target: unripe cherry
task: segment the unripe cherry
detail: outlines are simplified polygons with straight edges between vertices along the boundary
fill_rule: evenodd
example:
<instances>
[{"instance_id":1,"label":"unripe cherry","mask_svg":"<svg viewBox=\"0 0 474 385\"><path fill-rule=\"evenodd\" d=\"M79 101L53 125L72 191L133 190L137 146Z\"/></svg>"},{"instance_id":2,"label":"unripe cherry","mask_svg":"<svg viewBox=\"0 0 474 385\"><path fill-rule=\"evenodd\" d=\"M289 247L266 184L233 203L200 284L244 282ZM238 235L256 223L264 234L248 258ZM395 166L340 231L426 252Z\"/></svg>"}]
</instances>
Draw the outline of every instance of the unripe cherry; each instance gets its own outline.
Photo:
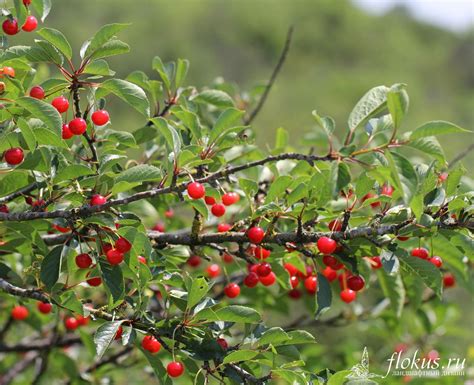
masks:
<instances>
[{"instance_id":1,"label":"unripe cherry","mask_svg":"<svg viewBox=\"0 0 474 385\"><path fill-rule=\"evenodd\" d=\"M309 294L313 294L316 293L317 289L317 277L315 276L310 276L306 278L304 282L304 285L306 289Z\"/></svg>"},{"instance_id":2,"label":"unripe cherry","mask_svg":"<svg viewBox=\"0 0 474 385\"><path fill-rule=\"evenodd\" d=\"M20 305L16 305L11 311L11 317L15 320L20 321L25 319L28 317L29 313L28 309L24 306Z\"/></svg>"},{"instance_id":3,"label":"unripe cherry","mask_svg":"<svg viewBox=\"0 0 474 385\"><path fill-rule=\"evenodd\" d=\"M61 96L54 98L51 103L54 108L60 113L63 113L67 111L69 107L69 103L68 99L61 95Z\"/></svg>"},{"instance_id":4,"label":"unripe cherry","mask_svg":"<svg viewBox=\"0 0 474 385\"><path fill-rule=\"evenodd\" d=\"M92 196L90 200L90 205L93 206L105 204L107 202L107 198L99 194L96 194Z\"/></svg>"},{"instance_id":5,"label":"unripe cherry","mask_svg":"<svg viewBox=\"0 0 474 385\"><path fill-rule=\"evenodd\" d=\"M363 277L359 276L352 276L347 279L347 287L352 290L357 292L363 289L365 285L365 281Z\"/></svg>"},{"instance_id":6,"label":"unripe cherry","mask_svg":"<svg viewBox=\"0 0 474 385\"><path fill-rule=\"evenodd\" d=\"M261 243L265 236L265 232L262 228L258 227L252 227L247 231L247 235L250 241L251 242L257 244Z\"/></svg>"},{"instance_id":7,"label":"unripe cherry","mask_svg":"<svg viewBox=\"0 0 474 385\"><path fill-rule=\"evenodd\" d=\"M417 257L423 259L427 259L429 258L429 254L428 250L422 247L420 247L412 250L411 253L412 256Z\"/></svg>"},{"instance_id":8,"label":"unripe cherry","mask_svg":"<svg viewBox=\"0 0 474 385\"><path fill-rule=\"evenodd\" d=\"M274 284L276 280L276 275L272 272L266 276L262 276L264 277L259 276L259 281L265 286L269 286Z\"/></svg>"},{"instance_id":9,"label":"unripe cherry","mask_svg":"<svg viewBox=\"0 0 474 385\"><path fill-rule=\"evenodd\" d=\"M49 314L52 310L52 305L51 303L43 302L37 302L37 307L40 313L41 312L43 314Z\"/></svg>"},{"instance_id":10,"label":"unripe cherry","mask_svg":"<svg viewBox=\"0 0 474 385\"><path fill-rule=\"evenodd\" d=\"M250 288L252 288L256 286L259 282L259 277L255 272L251 272L245 277L244 281L244 285Z\"/></svg>"},{"instance_id":11,"label":"unripe cherry","mask_svg":"<svg viewBox=\"0 0 474 385\"><path fill-rule=\"evenodd\" d=\"M260 263L258 266L256 271L259 277L265 277L269 275L272 271L271 265L268 263Z\"/></svg>"},{"instance_id":12,"label":"unripe cherry","mask_svg":"<svg viewBox=\"0 0 474 385\"><path fill-rule=\"evenodd\" d=\"M225 206L222 204L215 204L211 207L211 211L214 216L219 217L223 216L225 214L226 210Z\"/></svg>"},{"instance_id":13,"label":"unripe cherry","mask_svg":"<svg viewBox=\"0 0 474 385\"><path fill-rule=\"evenodd\" d=\"M153 354L159 352L161 348L161 344L154 336L150 335L147 335L143 338L142 343L142 348L146 350Z\"/></svg>"},{"instance_id":14,"label":"unripe cherry","mask_svg":"<svg viewBox=\"0 0 474 385\"><path fill-rule=\"evenodd\" d=\"M229 231L232 227L232 225L224 223L221 223L217 225L217 231L220 232L225 232Z\"/></svg>"},{"instance_id":15,"label":"unripe cherry","mask_svg":"<svg viewBox=\"0 0 474 385\"><path fill-rule=\"evenodd\" d=\"M18 33L19 31L18 23L16 19L15 18L9 19L11 18L7 18L3 23L2 26L2 28L5 34L10 35L14 35Z\"/></svg>"},{"instance_id":16,"label":"unripe cherry","mask_svg":"<svg viewBox=\"0 0 474 385\"><path fill-rule=\"evenodd\" d=\"M184 366L182 363L174 361L175 362L170 362L167 366L167 372L169 376L174 378L178 377L182 375L184 371Z\"/></svg>"},{"instance_id":17,"label":"unripe cherry","mask_svg":"<svg viewBox=\"0 0 474 385\"><path fill-rule=\"evenodd\" d=\"M204 197L205 195L205 187L201 184L197 182L192 182L188 184L187 188L187 192L190 198L193 199L200 199Z\"/></svg>"},{"instance_id":18,"label":"unripe cherry","mask_svg":"<svg viewBox=\"0 0 474 385\"><path fill-rule=\"evenodd\" d=\"M66 317L64 321L65 328L68 330L74 330L78 328L79 326L78 320L74 317Z\"/></svg>"},{"instance_id":19,"label":"unripe cherry","mask_svg":"<svg viewBox=\"0 0 474 385\"><path fill-rule=\"evenodd\" d=\"M170 219L174 217L174 210L170 208L171 209L166 210L164 214L166 218Z\"/></svg>"},{"instance_id":20,"label":"unripe cherry","mask_svg":"<svg viewBox=\"0 0 474 385\"><path fill-rule=\"evenodd\" d=\"M73 134L77 135L81 135L85 133L87 129L87 124L85 120L79 117L77 117L70 121L68 125L69 129Z\"/></svg>"},{"instance_id":21,"label":"unripe cherry","mask_svg":"<svg viewBox=\"0 0 474 385\"><path fill-rule=\"evenodd\" d=\"M131 243L126 239L122 237L121 237L117 239L115 243L115 248L121 252L124 253L126 253L130 251L132 247Z\"/></svg>"},{"instance_id":22,"label":"unripe cherry","mask_svg":"<svg viewBox=\"0 0 474 385\"><path fill-rule=\"evenodd\" d=\"M44 99L45 95L45 93L44 89L40 86L35 86L31 88L29 93L30 97L32 97L38 99Z\"/></svg>"},{"instance_id":23,"label":"unripe cherry","mask_svg":"<svg viewBox=\"0 0 474 385\"><path fill-rule=\"evenodd\" d=\"M214 278L220 275L221 269L219 265L215 264L210 264L212 265L208 266L206 270L207 274L210 278Z\"/></svg>"},{"instance_id":24,"label":"unripe cherry","mask_svg":"<svg viewBox=\"0 0 474 385\"><path fill-rule=\"evenodd\" d=\"M224 289L224 291L225 295L229 298L234 298L240 295L240 288L238 284L234 283L229 283Z\"/></svg>"},{"instance_id":25,"label":"unripe cherry","mask_svg":"<svg viewBox=\"0 0 474 385\"><path fill-rule=\"evenodd\" d=\"M355 300L356 298L356 292L350 289L344 289L346 290L342 290L340 294L340 297L345 303L349 303Z\"/></svg>"},{"instance_id":26,"label":"unripe cherry","mask_svg":"<svg viewBox=\"0 0 474 385\"><path fill-rule=\"evenodd\" d=\"M97 126L102 126L108 123L110 119L109 114L106 110L98 110L91 114L91 116L92 122Z\"/></svg>"},{"instance_id":27,"label":"unripe cherry","mask_svg":"<svg viewBox=\"0 0 474 385\"><path fill-rule=\"evenodd\" d=\"M70 130L68 125L67 124L63 124L62 127L62 138L66 140L72 138L74 135Z\"/></svg>"},{"instance_id":28,"label":"unripe cherry","mask_svg":"<svg viewBox=\"0 0 474 385\"><path fill-rule=\"evenodd\" d=\"M38 22L35 16L31 15L27 17L23 26L22 25L22 30L26 32L30 32L34 31L37 27L38 26Z\"/></svg>"},{"instance_id":29,"label":"unripe cherry","mask_svg":"<svg viewBox=\"0 0 474 385\"><path fill-rule=\"evenodd\" d=\"M192 267L196 267L200 265L201 263L201 258L197 255L193 255L188 258L186 263L190 266Z\"/></svg>"},{"instance_id":30,"label":"unripe cherry","mask_svg":"<svg viewBox=\"0 0 474 385\"><path fill-rule=\"evenodd\" d=\"M322 237L318 239L317 243L317 247L320 252L324 254L331 254L335 251L337 247L337 243L333 239L326 237Z\"/></svg>"},{"instance_id":31,"label":"unripe cherry","mask_svg":"<svg viewBox=\"0 0 474 385\"><path fill-rule=\"evenodd\" d=\"M75 262L76 264L79 268L84 269L89 268L92 264L93 262L91 257L86 253L80 253L82 254L78 254L75 258Z\"/></svg>"},{"instance_id":32,"label":"unripe cherry","mask_svg":"<svg viewBox=\"0 0 474 385\"><path fill-rule=\"evenodd\" d=\"M137 258L138 262L143 264L146 265L147 265L147 261L145 257L141 256L138 256Z\"/></svg>"},{"instance_id":33,"label":"unripe cherry","mask_svg":"<svg viewBox=\"0 0 474 385\"><path fill-rule=\"evenodd\" d=\"M11 148L5 151L4 156L6 162L10 165L17 165L23 162L24 158L24 153L22 149L23 148L17 147L15 148Z\"/></svg>"},{"instance_id":34,"label":"unripe cherry","mask_svg":"<svg viewBox=\"0 0 474 385\"><path fill-rule=\"evenodd\" d=\"M124 257L123 253L116 249L111 249L106 253L106 257L108 261L111 265L117 265L121 263L123 261Z\"/></svg>"},{"instance_id":35,"label":"unripe cherry","mask_svg":"<svg viewBox=\"0 0 474 385\"><path fill-rule=\"evenodd\" d=\"M228 192L222 196L222 202L225 206L229 206L234 204L238 202L240 199L240 195L235 192Z\"/></svg>"}]
</instances>

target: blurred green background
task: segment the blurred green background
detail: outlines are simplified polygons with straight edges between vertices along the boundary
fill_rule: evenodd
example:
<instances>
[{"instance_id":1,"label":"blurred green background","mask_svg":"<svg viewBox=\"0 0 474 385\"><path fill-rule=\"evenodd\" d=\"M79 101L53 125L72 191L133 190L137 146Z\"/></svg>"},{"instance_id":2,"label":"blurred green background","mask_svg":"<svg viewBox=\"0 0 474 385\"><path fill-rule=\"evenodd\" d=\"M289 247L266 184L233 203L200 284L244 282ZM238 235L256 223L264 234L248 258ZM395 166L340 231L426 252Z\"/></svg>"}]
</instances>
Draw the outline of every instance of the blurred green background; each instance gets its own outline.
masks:
<instances>
[{"instance_id":1,"label":"blurred green background","mask_svg":"<svg viewBox=\"0 0 474 385\"><path fill-rule=\"evenodd\" d=\"M456 33L414 20L405 9L398 7L381 16L371 15L347 0L257 0L180 0L176 1L158 0L61 0L53 0L53 12L45 23L66 33L77 53L83 41L90 37L102 24L124 21L133 25L119 36L132 47L131 53L111 59L111 66L122 77L139 68L156 78L151 69L152 58L157 54L165 61L186 58L191 62L188 83L200 87L208 85L221 75L227 81L236 82L244 91L266 82L280 54L289 25L295 25L294 39L288 58L264 108L253 124L261 144L272 143L275 129L281 126L289 130L294 145L313 126L312 109L335 118L339 131L345 131L347 117L355 103L368 89L380 84L407 83L412 105L403 127L408 131L429 120L448 120L472 130L474 123L474 37L473 30ZM448 161L473 141L472 135L442 137ZM139 127L132 112L117 109L113 115L114 124L123 123L123 128ZM34 38L29 34L20 34L18 41ZM465 159L465 165L474 163L473 155Z\"/></svg>"},{"instance_id":2,"label":"blurred green background","mask_svg":"<svg viewBox=\"0 0 474 385\"><path fill-rule=\"evenodd\" d=\"M353 105L368 89L381 84L406 83L411 100L409 113L403 126L408 131L429 120L449 120L472 131L474 124L474 30L456 33L414 20L405 9L397 8L381 16L370 15L347 0L226 0L99 0L53 0L53 11L45 25L61 30L67 35L76 51L103 24L115 22L129 22L133 25L119 36L132 47L131 53L110 59L111 66L122 78L135 69L142 70L156 78L151 69L152 58L158 54L164 61L186 58L191 62L188 83L200 87L209 85L219 76L248 90L267 81L280 54L289 24L296 27L289 55L266 104L254 124L261 144L272 143L275 129L282 126L289 131L292 144L297 146L303 136L313 125L311 110L335 117L339 132L346 130L345 123ZM327 365L337 369L348 369L359 360L364 345L368 346L377 372L381 373L396 344L400 342L423 346L424 353L435 347L446 357L450 355L467 357L472 362L474 347L468 326L474 322L473 312L450 309L442 303L433 310L422 309L435 325L430 331L410 312L401 320L388 320L389 328L382 318L373 323L361 323L338 329L316 327L312 330L320 344L308 349L308 365L318 371ZM112 106L112 118L116 129L132 130L141 124L134 112L117 103ZM441 140L449 160L472 143L472 135L443 136ZM461 289L454 289L450 299L461 297L460 303L472 305L472 299ZM291 303L285 314L299 314L301 304ZM16 41L20 44L34 38L22 33ZM474 154L464 158L464 164L472 169ZM461 378L443 379L442 383L462 384ZM413 384L438 383L420 379L414 379ZM391 378L388 383L404 383L403 379ZM273 318L275 324L285 323L281 319Z\"/></svg>"}]
</instances>

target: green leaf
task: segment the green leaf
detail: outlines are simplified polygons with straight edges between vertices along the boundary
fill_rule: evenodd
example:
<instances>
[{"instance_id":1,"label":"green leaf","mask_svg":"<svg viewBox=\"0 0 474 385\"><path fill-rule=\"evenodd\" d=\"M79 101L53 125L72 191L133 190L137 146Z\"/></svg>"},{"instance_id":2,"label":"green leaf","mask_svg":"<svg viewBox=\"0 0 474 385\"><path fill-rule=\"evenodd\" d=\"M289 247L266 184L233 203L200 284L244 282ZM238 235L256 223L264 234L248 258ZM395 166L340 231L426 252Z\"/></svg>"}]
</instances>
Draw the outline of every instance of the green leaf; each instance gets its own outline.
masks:
<instances>
[{"instance_id":1,"label":"green leaf","mask_svg":"<svg viewBox=\"0 0 474 385\"><path fill-rule=\"evenodd\" d=\"M237 305L231 305L219 309L215 311L211 309L207 308L196 314L196 318L202 320L209 322L220 321L243 323L257 323L261 322L261 317L259 313L255 310L251 308L243 306Z\"/></svg>"},{"instance_id":2,"label":"green leaf","mask_svg":"<svg viewBox=\"0 0 474 385\"><path fill-rule=\"evenodd\" d=\"M403 285L403 282L399 273L393 275L389 275L384 269L379 269L378 274L379 282L384 293L387 298L389 298L391 307L393 311L397 318L401 316L404 305L405 297L405 289Z\"/></svg>"},{"instance_id":3,"label":"green leaf","mask_svg":"<svg viewBox=\"0 0 474 385\"><path fill-rule=\"evenodd\" d=\"M424 153L433 156L437 160L438 160L442 166L446 163L445 155L443 150L437 139L433 136L427 137L414 140L410 140L407 144L408 146L416 149Z\"/></svg>"},{"instance_id":4,"label":"green leaf","mask_svg":"<svg viewBox=\"0 0 474 385\"><path fill-rule=\"evenodd\" d=\"M93 75L108 76L112 76L116 73L115 72L111 70L107 61L102 59L98 59L98 60L91 61L84 69L84 73L90 74Z\"/></svg>"},{"instance_id":5,"label":"green leaf","mask_svg":"<svg viewBox=\"0 0 474 385\"><path fill-rule=\"evenodd\" d=\"M325 132L328 137L331 137L335 129L335 120L330 117L322 117L318 114L316 110L312 110L312 114L315 120L320 127L324 129Z\"/></svg>"},{"instance_id":6,"label":"green leaf","mask_svg":"<svg viewBox=\"0 0 474 385\"><path fill-rule=\"evenodd\" d=\"M393 123L395 128L400 127L401 122L408 109L409 100L408 95L405 89L407 85L401 84L397 84L392 86L387 94L387 106L392 118Z\"/></svg>"},{"instance_id":7,"label":"green leaf","mask_svg":"<svg viewBox=\"0 0 474 385\"><path fill-rule=\"evenodd\" d=\"M332 197L334 198L338 196L340 191L351 182L351 177L349 168L346 163L340 162L334 162L331 166L331 177Z\"/></svg>"},{"instance_id":8,"label":"green leaf","mask_svg":"<svg viewBox=\"0 0 474 385\"><path fill-rule=\"evenodd\" d=\"M466 170L463 166L459 166L449 172L448 177L446 183L446 192L447 196L451 196L455 194L457 190L459 183L460 185L461 177L465 174Z\"/></svg>"},{"instance_id":9,"label":"green leaf","mask_svg":"<svg viewBox=\"0 0 474 385\"><path fill-rule=\"evenodd\" d=\"M124 282L121 268L117 265L112 266L107 262L101 259L99 261L100 268L105 285L113 300L113 305L114 305L123 298L125 290L124 286Z\"/></svg>"},{"instance_id":10,"label":"green leaf","mask_svg":"<svg viewBox=\"0 0 474 385\"><path fill-rule=\"evenodd\" d=\"M316 297L315 298L316 300L315 319L317 319L329 309L331 305L332 301L332 292L330 284L326 277L319 273L317 275L318 281Z\"/></svg>"},{"instance_id":11,"label":"green leaf","mask_svg":"<svg viewBox=\"0 0 474 385\"><path fill-rule=\"evenodd\" d=\"M142 164L128 169L124 171L115 178L116 183L122 182L135 183L140 183L146 181L154 181L159 180L163 177L160 169L154 166L145 164Z\"/></svg>"},{"instance_id":12,"label":"green leaf","mask_svg":"<svg viewBox=\"0 0 474 385\"><path fill-rule=\"evenodd\" d=\"M327 383L327 385L342 385L346 383L347 382L347 378L346 377L352 372L349 370L343 370L345 371L340 371L333 374L329 379Z\"/></svg>"},{"instance_id":13,"label":"green leaf","mask_svg":"<svg viewBox=\"0 0 474 385\"><path fill-rule=\"evenodd\" d=\"M282 342L290 340L291 338L282 328L278 327L272 327L264 332L258 341L258 345L261 346L269 344L272 344L273 346L277 346Z\"/></svg>"},{"instance_id":14,"label":"green leaf","mask_svg":"<svg viewBox=\"0 0 474 385\"><path fill-rule=\"evenodd\" d=\"M49 14L49 13L51 9L51 0L34 0L36 1L32 1L31 5L41 17L41 21L44 22L44 21Z\"/></svg>"},{"instance_id":15,"label":"green leaf","mask_svg":"<svg viewBox=\"0 0 474 385\"><path fill-rule=\"evenodd\" d=\"M53 146L63 148L69 148L67 143L59 136L54 132L46 128L38 127L33 129L38 145Z\"/></svg>"},{"instance_id":16,"label":"green leaf","mask_svg":"<svg viewBox=\"0 0 474 385\"><path fill-rule=\"evenodd\" d=\"M185 59L178 59L177 63L175 81L175 87L178 88L182 85L183 82L186 77L189 67L189 61Z\"/></svg>"},{"instance_id":17,"label":"green leaf","mask_svg":"<svg viewBox=\"0 0 474 385\"><path fill-rule=\"evenodd\" d=\"M43 28L37 32L39 35L49 42L68 58L70 61L72 57L72 49L69 43L64 35L60 31L50 28Z\"/></svg>"},{"instance_id":18,"label":"green leaf","mask_svg":"<svg viewBox=\"0 0 474 385\"><path fill-rule=\"evenodd\" d=\"M157 56L155 56L152 63L152 68L158 72L165 86L167 91L171 90L171 84L173 73L173 66L170 62L166 65L162 62L161 58Z\"/></svg>"},{"instance_id":19,"label":"green leaf","mask_svg":"<svg viewBox=\"0 0 474 385\"><path fill-rule=\"evenodd\" d=\"M114 94L133 107L139 112L147 117L150 115L150 109L149 102L145 93L142 88L130 82L119 79L109 79L101 84L96 93L97 98L103 97L110 92Z\"/></svg>"},{"instance_id":20,"label":"green leaf","mask_svg":"<svg viewBox=\"0 0 474 385\"><path fill-rule=\"evenodd\" d=\"M16 100L17 104L31 113L34 117L39 119L45 123L47 127L57 135L61 137L62 120L60 115L56 109L48 103L38 99L30 97L21 97Z\"/></svg>"},{"instance_id":21,"label":"green leaf","mask_svg":"<svg viewBox=\"0 0 474 385\"><path fill-rule=\"evenodd\" d=\"M96 346L97 355L96 359L101 359L103 355L113 341L117 332L119 328L123 322L122 320L119 321L107 322L101 325L97 330L94 336L94 342Z\"/></svg>"},{"instance_id":22,"label":"green leaf","mask_svg":"<svg viewBox=\"0 0 474 385\"><path fill-rule=\"evenodd\" d=\"M355 131L355 129L364 124L371 118L376 116L386 109L387 93L390 89L385 86L379 86L371 89L359 100L352 111L349 116L348 123L349 129L351 133Z\"/></svg>"},{"instance_id":23,"label":"green leaf","mask_svg":"<svg viewBox=\"0 0 474 385\"><path fill-rule=\"evenodd\" d=\"M436 294L440 297L442 289L442 275L439 269L437 268L430 262L410 255L406 252L397 252L397 256L400 262L403 269L410 274L418 276L424 283L427 286L434 290Z\"/></svg>"},{"instance_id":24,"label":"green leaf","mask_svg":"<svg viewBox=\"0 0 474 385\"><path fill-rule=\"evenodd\" d=\"M159 132L163 135L170 150L174 152L174 158L177 159L181 150L181 138L176 130L164 119L160 117L161 118L155 118L151 119L154 125L158 128Z\"/></svg>"},{"instance_id":25,"label":"green leaf","mask_svg":"<svg viewBox=\"0 0 474 385\"><path fill-rule=\"evenodd\" d=\"M66 180L71 180L76 179L80 177L95 174L94 170L84 165L74 164L75 165L70 165L60 169L54 179L55 183Z\"/></svg>"},{"instance_id":26,"label":"green leaf","mask_svg":"<svg viewBox=\"0 0 474 385\"><path fill-rule=\"evenodd\" d=\"M24 25L27 15L27 7L24 5L22 0L14 0L15 9L17 22L19 26L20 26Z\"/></svg>"},{"instance_id":27,"label":"green leaf","mask_svg":"<svg viewBox=\"0 0 474 385\"><path fill-rule=\"evenodd\" d=\"M210 133L209 142L212 143L216 141L218 137L222 135L226 130L233 127L237 125L244 113L244 111L239 110L232 108L230 108L223 111L218 118L212 129Z\"/></svg>"},{"instance_id":28,"label":"green leaf","mask_svg":"<svg viewBox=\"0 0 474 385\"><path fill-rule=\"evenodd\" d=\"M17 124L20 129L24 139L27 145L29 150L34 150L36 147L37 141L36 143L36 138L34 132L29 125L25 119L21 118L19 118Z\"/></svg>"},{"instance_id":29,"label":"green leaf","mask_svg":"<svg viewBox=\"0 0 474 385\"><path fill-rule=\"evenodd\" d=\"M61 269L62 259L62 255L64 247L63 244L52 249L45 257L41 264L40 277L41 281L44 283L48 290L51 290L54 285L58 280Z\"/></svg>"},{"instance_id":30,"label":"green leaf","mask_svg":"<svg viewBox=\"0 0 474 385\"><path fill-rule=\"evenodd\" d=\"M108 42L119 32L131 24L127 24L113 23L115 24L110 24L102 26L95 34L90 40L87 45L87 48L83 57L89 56L94 54L98 50L102 47Z\"/></svg>"},{"instance_id":31,"label":"green leaf","mask_svg":"<svg viewBox=\"0 0 474 385\"><path fill-rule=\"evenodd\" d=\"M268 193L265 199L265 204L267 204L275 200L284 196L285 195L285 191L294 179L290 176L278 176L271 185L268 191Z\"/></svg>"},{"instance_id":32,"label":"green leaf","mask_svg":"<svg viewBox=\"0 0 474 385\"><path fill-rule=\"evenodd\" d=\"M231 97L226 93L222 91L218 90L205 90L200 93L192 99L194 102L208 104L221 108L229 107L233 107L234 103Z\"/></svg>"},{"instance_id":33,"label":"green leaf","mask_svg":"<svg viewBox=\"0 0 474 385\"><path fill-rule=\"evenodd\" d=\"M90 60L94 60L107 57L128 53L130 49L129 45L120 40L116 39L112 39L106 43L90 57Z\"/></svg>"},{"instance_id":34,"label":"green leaf","mask_svg":"<svg viewBox=\"0 0 474 385\"><path fill-rule=\"evenodd\" d=\"M206 279L202 277L193 279L191 287L188 292L187 310L193 308L196 304L200 302L202 298L206 295L209 289L209 286Z\"/></svg>"},{"instance_id":35,"label":"green leaf","mask_svg":"<svg viewBox=\"0 0 474 385\"><path fill-rule=\"evenodd\" d=\"M397 153L385 151L385 155L389 163L393 180L395 182L395 186L401 193L406 203L409 204L413 196L416 192L418 187L418 177L410 161L401 155Z\"/></svg>"},{"instance_id":36,"label":"green leaf","mask_svg":"<svg viewBox=\"0 0 474 385\"><path fill-rule=\"evenodd\" d=\"M462 128L452 123L445 121L432 121L428 122L417 128L411 133L410 140L418 139L424 137L440 135L457 133L466 132L472 133L472 132Z\"/></svg>"},{"instance_id":37,"label":"green leaf","mask_svg":"<svg viewBox=\"0 0 474 385\"><path fill-rule=\"evenodd\" d=\"M258 351L252 350L238 350L233 352L232 352L225 357L223 361L223 364L225 364L237 362L242 362L249 361L256 357L259 353Z\"/></svg>"}]
</instances>

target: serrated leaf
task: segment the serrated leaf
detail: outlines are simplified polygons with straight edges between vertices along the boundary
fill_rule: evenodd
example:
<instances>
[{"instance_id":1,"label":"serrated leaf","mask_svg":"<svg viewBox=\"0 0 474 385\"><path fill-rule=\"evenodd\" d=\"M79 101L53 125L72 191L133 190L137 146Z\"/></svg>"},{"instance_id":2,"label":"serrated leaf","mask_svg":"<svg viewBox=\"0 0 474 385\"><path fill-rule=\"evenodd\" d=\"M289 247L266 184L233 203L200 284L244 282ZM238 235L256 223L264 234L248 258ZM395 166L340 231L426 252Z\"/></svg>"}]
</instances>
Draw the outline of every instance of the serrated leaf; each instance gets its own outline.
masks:
<instances>
[{"instance_id":1,"label":"serrated leaf","mask_svg":"<svg viewBox=\"0 0 474 385\"><path fill-rule=\"evenodd\" d=\"M439 161L441 166L446 163L444 152L441 146L438 141L435 137L426 137L414 140L411 140L406 144L410 147L412 147L424 153L432 156Z\"/></svg>"},{"instance_id":2,"label":"serrated leaf","mask_svg":"<svg viewBox=\"0 0 474 385\"><path fill-rule=\"evenodd\" d=\"M410 140L418 139L420 138L439 135L467 132L471 133L471 132L456 125L452 123L445 121L432 121L428 122L417 128L411 133Z\"/></svg>"},{"instance_id":3,"label":"serrated leaf","mask_svg":"<svg viewBox=\"0 0 474 385\"><path fill-rule=\"evenodd\" d=\"M34 0L36 1L32 1L31 6L35 9L37 13L41 15L41 21L44 22L44 21L49 14L51 9L51 0Z\"/></svg>"},{"instance_id":4,"label":"serrated leaf","mask_svg":"<svg viewBox=\"0 0 474 385\"><path fill-rule=\"evenodd\" d=\"M123 276L122 271L120 267L116 265L112 266L107 262L101 259L99 261L100 269L102 273L102 277L105 285L107 289L112 297L114 306L123 298L125 290Z\"/></svg>"},{"instance_id":5,"label":"serrated leaf","mask_svg":"<svg viewBox=\"0 0 474 385\"><path fill-rule=\"evenodd\" d=\"M194 102L208 104L221 108L229 107L233 107L234 103L231 97L226 93L222 91L218 90L205 90L200 93L192 99Z\"/></svg>"},{"instance_id":6,"label":"serrated leaf","mask_svg":"<svg viewBox=\"0 0 474 385\"><path fill-rule=\"evenodd\" d=\"M258 351L252 350L248 350L242 349L244 350L239 350L232 352L225 357L223 361L223 364L225 364L237 362L242 362L249 361L256 357L259 353Z\"/></svg>"},{"instance_id":7,"label":"serrated leaf","mask_svg":"<svg viewBox=\"0 0 474 385\"><path fill-rule=\"evenodd\" d=\"M209 289L209 286L205 278L200 277L200 278L193 279L191 287L189 290L188 297L187 308L189 309L193 308L196 304L200 302L202 298L206 295Z\"/></svg>"},{"instance_id":8,"label":"serrated leaf","mask_svg":"<svg viewBox=\"0 0 474 385\"><path fill-rule=\"evenodd\" d=\"M244 114L244 111L239 110L232 108L230 108L223 111L219 116L213 127L210 133L209 142L212 143L216 141L218 137L224 133L228 129L234 127Z\"/></svg>"},{"instance_id":9,"label":"serrated leaf","mask_svg":"<svg viewBox=\"0 0 474 385\"><path fill-rule=\"evenodd\" d=\"M196 318L209 322L220 321L232 322L241 323L258 323L261 321L261 317L259 313L255 310L251 308L243 306L237 305L231 305L219 309L215 311L208 308L196 314Z\"/></svg>"},{"instance_id":10,"label":"serrated leaf","mask_svg":"<svg viewBox=\"0 0 474 385\"><path fill-rule=\"evenodd\" d=\"M92 55L98 50L102 47L108 42L119 32L131 24L125 24L115 23L113 24L108 24L101 27L90 40L86 50L85 49L84 57L87 56Z\"/></svg>"},{"instance_id":11,"label":"serrated leaf","mask_svg":"<svg viewBox=\"0 0 474 385\"><path fill-rule=\"evenodd\" d=\"M128 169L124 171L115 178L116 183L122 182L135 183L147 181L154 181L159 180L163 177L160 169L154 166L145 164L142 164Z\"/></svg>"},{"instance_id":12,"label":"serrated leaf","mask_svg":"<svg viewBox=\"0 0 474 385\"><path fill-rule=\"evenodd\" d=\"M160 133L163 135L170 150L174 152L174 158L177 159L181 150L181 138L179 134L165 119L161 118L153 118L151 120Z\"/></svg>"},{"instance_id":13,"label":"serrated leaf","mask_svg":"<svg viewBox=\"0 0 474 385\"><path fill-rule=\"evenodd\" d=\"M122 320L119 321L107 322L101 325L97 330L94 336L94 342L96 346L96 353L97 351L96 359L101 359L103 355L113 341L117 332L119 328L123 322Z\"/></svg>"},{"instance_id":14,"label":"serrated leaf","mask_svg":"<svg viewBox=\"0 0 474 385\"><path fill-rule=\"evenodd\" d=\"M430 262L410 255L406 252L397 252L397 256L401 264L401 266L407 273L418 276L422 280L426 286L430 287L440 298L442 289L442 276L440 270L437 268Z\"/></svg>"},{"instance_id":15,"label":"serrated leaf","mask_svg":"<svg viewBox=\"0 0 474 385\"><path fill-rule=\"evenodd\" d=\"M38 99L30 97L21 97L16 100L17 104L25 109L29 112L36 118L41 120L52 131L58 136L61 136L62 121L61 117L56 109L48 103Z\"/></svg>"},{"instance_id":16,"label":"serrated leaf","mask_svg":"<svg viewBox=\"0 0 474 385\"><path fill-rule=\"evenodd\" d=\"M142 88L130 82L120 79L109 79L101 84L96 93L97 98L103 97L110 92L116 95L139 112L147 117L150 115L150 109L149 102L145 93Z\"/></svg>"},{"instance_id":17,"label":"serrated leaf","mask_svg":"<svg viewBox=\"0 0 474 385\"><path fill-rule=\"evenodd\" d=\"M114 38L109 41L103 45L100 49L96 50L90 58L92 60L118 55L130 52L130 46L124 42L120 40Z\"/></svg>"},{"instance_id":18,"label":"serrated leaf","mask_svg":"<svg viewBox=\"0 0 474 385\"><path fill-rule=\"evenodd\" d=\"M71 61L72 55L72 49L69 43L64 35L60 31L50 28L43 28L36 32L47 41L49 42L55 47L67 58Z\"/></svg>"},{"instance_id":19,"label":"serrated leaf","mask_svg":"<svg viewBox=\"0 0 474 385\"><path fill-rule=\"evenodd\" d=\"M280 176L275 179L271 185L269 189L264 203L267 204L275 200L284 196L285 195L285 191L292 182L293 178L289 176L285 175L286 176Z\"/></svg>"}]
</instances>

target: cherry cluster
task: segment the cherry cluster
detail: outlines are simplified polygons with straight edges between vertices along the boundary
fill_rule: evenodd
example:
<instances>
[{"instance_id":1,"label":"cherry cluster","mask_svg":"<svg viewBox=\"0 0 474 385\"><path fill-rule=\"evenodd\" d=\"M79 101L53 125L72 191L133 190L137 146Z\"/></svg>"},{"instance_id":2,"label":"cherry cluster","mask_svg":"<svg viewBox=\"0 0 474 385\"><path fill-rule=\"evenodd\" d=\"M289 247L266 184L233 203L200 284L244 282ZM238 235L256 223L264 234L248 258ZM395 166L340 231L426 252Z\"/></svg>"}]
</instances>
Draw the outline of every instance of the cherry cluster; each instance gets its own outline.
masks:
<instances>
[{"instance_id":1,"label":"cherry cluster","mask_svg":"<svg viewBox=\"0 0 474 385\"><path fill-rule=\"evenodd\" d=\"M19 34L20 30L17 19L12 16L13 15L8 15L2 24L2 28L4 33L8 35L14 35ZM21 28L24 32L31 32L35 30L38 25L38 21L36 17L32 15L27 15L25 22ZM27 8L29 13L29 6L33 0L23 0L23 5Z\"/></svg>"}]
</instances>

